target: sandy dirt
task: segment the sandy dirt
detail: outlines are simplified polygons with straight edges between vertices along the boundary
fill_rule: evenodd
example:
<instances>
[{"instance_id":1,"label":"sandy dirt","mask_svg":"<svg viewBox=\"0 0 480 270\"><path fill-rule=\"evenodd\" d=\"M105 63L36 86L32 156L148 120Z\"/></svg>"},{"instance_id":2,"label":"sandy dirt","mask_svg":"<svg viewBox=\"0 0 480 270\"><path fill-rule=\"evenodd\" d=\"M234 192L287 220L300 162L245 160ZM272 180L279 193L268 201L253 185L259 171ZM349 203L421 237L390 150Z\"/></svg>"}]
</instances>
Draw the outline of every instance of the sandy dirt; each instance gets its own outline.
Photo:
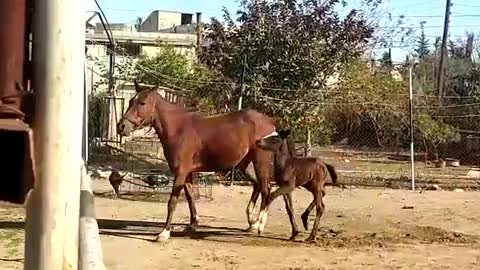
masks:
<instances>
[{"instance_id":1,"label":"sandy dirt","mask_svg":"<svg viewBox=\"0 0 480 270\"><path fill-rule=\"evenodd\" d=\"M313 244L286 241L291 231L283 200L277 199L270 209L268 222L263 237L242 230L247 227L245 209L252 187L228 187L214 186L212 200L200 199L197 203L201 226L196 233L183 233L189 218L188 206L184 200L179 203L174 218L175 227L170 240L165 244L150 242L165 220L167 207L165 203L134 201L123 199L113 200L108 196L96 198L96 211L102 230L102 240L105 263L109 269L303 269L480 269L480 192L427 191L422 193L399 190L371 189L342 189L328 187L325 199L326 211L322 219L317 242ZM22 222L23 209L0 205L0 269L21 269L23 253L23 229L14 227ZM293 194L298 226L302 225L299 217L311 200L311 195L303 190L296 190ZM104 181L95 181L95 190L110 190ZM305 239L310 231L303 230L297 240ZM313 224L315 210L310 217L310 224Z\"/></svg>"}]
</instances>

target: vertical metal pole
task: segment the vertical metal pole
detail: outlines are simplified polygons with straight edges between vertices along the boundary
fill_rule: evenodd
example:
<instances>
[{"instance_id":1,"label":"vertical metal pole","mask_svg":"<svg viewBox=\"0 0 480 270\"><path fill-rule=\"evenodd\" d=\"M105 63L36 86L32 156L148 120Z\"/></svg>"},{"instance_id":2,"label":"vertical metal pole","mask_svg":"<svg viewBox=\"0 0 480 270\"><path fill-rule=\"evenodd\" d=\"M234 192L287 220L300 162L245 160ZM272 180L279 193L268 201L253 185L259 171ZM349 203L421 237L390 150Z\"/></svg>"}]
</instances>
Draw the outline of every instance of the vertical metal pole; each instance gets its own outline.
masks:
<instances>
[{"instance_id":1,"label":"vertical metal pole","mask_svg":"<svg viewBox=\"0 0 480 270\"><path fill-rule=\"evenodd\" d=\"M415 189L415 168L414 161L415 163L414 154L414 125L413 104L413 83L412 70L412 66L410 66L409 71L409 99L410 121L410 142L411 172L411 187L413 192Z\"/></svg>"},{"instance_id":2,"label":"vertical metal pole","mask_svg":"<svg viewBox=\"0 0 480 270\"><path fill-rule=\"evenodd\" d=\"M80 206L81 154L83 97L85 46L85 22L83 16L82 0L52 0L48 1L36 0L33 23L34 39L34 70L36 97L36 112L34 131L35 152L37 176L35 186L27 201L26 237L24 270L46 270L67 269L76 270L78 265L79 210Z\"/></svg>"}]
</instances>

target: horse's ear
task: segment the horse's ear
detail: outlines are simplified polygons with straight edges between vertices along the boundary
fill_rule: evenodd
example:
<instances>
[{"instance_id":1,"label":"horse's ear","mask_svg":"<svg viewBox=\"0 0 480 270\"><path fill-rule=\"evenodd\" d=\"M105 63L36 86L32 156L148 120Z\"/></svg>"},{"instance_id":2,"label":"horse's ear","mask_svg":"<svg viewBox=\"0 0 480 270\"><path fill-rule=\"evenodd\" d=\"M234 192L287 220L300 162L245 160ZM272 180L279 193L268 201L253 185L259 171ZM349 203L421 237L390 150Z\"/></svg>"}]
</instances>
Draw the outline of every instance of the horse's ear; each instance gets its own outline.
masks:
<instances>
[{"instance_id":1,"label":"horse's ear","mask_svg":"<svg viewBox=\"0 0 480 270\"><path fill-rule=\"evenodd\" d=\"M278 131L279 136L281 139L285 139L289 136L291 132L290 129L286 129L288 130L282 130Z\"/></svg>"},{"instance_id":2,"label":"horse's ear","mask_svg":"<svg viewBox=\"0 0 480 270\"><path fill-rule=\"evenodd\" d=\"M138 84L137 80L134 80L135 89L137 93L141 91L142 91L142 89L140 85Z\"/></svg>"}]
</instances>

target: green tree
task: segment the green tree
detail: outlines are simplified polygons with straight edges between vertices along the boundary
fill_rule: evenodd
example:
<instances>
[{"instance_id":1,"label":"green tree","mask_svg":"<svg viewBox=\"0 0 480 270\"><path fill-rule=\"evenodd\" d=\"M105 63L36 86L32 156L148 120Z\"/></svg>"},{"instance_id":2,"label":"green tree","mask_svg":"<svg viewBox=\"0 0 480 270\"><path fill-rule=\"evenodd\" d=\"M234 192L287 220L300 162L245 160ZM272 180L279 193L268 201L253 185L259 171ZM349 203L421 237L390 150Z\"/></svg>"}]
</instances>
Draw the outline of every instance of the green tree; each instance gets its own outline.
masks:
<instances>
[{"instance_id":1,"label":"green tree","mask_svg":"<svg viewBox=\"0 0 480 270\"><path fill-rule=\"evenodd\" d=\"M352 59L359 57L363 52L374 30L367 22L362 13L353 9L342 19L334 8L341 2L337 0L322 1L306 0L301 1L291 0L253 1L243 1L237 22L232 19L228 11L224 9L223 22L213 18L207 29L207 38L212 44L199 55L203 62L233 80L237 80L241 77L243 58L247 58L247 72L246 81L249 87L243 102L246 106L253 107L274 115L285 121L285 124L306 128L313 125L318 125L323 119L322 113L326 81ZM288 90L275 90L270 88L290 89Z\"/></svg>"},{"instance_id":2,"label":"green tree","mask_svg":"<svg viewBox=\"0 0 480 270\"><path fill-rule=\"evenodd\" d=\"M420 36L418 37L417 42L417 46L414 51L415 51L417 58L423 61L424 60L430 55L429 45L429 41L426 37L425 33L424 26L426 22L422 21L420 24L421 30Z\"/></svg>"}]
</instances>

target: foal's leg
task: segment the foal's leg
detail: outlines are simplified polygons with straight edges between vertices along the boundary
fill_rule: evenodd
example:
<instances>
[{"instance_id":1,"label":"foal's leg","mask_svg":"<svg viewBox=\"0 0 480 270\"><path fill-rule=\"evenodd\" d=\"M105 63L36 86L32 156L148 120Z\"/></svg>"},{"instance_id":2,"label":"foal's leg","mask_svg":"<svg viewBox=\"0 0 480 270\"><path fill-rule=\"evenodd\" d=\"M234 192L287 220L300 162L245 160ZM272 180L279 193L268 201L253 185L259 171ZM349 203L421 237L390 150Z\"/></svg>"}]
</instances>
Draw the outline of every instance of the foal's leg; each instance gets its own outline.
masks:
<instances>
[{"instance_id":1,"label":"foal's leg","mask_svg":"<svg viewBox=\"0 0 480 270\"><path fill-rule=\"evenodd\" d=\"M164 242L168 240L170 236L172 219L177 203L178 199L178 197L185 183L186 178L186 174L182 173L177 173L175 179L174 184L172 188L172 192L168 203L168 211L166 223L164 228L161 233L157 236L156 241L160 241Z\"/></svg>"},{"instance_id":2,"label":"foal's leg","mask_svg":"<svg viewBox=\"0 0 480 270\"><path fill-rule=\"evenodd\" d=\"M290 240L294 240L297 235L298 235L299 231L297 227L297 225L295 221L293 204L292 200L291 193L289 193L283 196L285 203L287 211L290 221L292 228L292 234L290 238Z\"/></svg>"},{"instance_id":3,"label":"foal's leg","mask_svg":"<svg viewBox=\"0 0 480 270\"><path fill-rule=\"evenodd\" d=\"M317 198L315 198L316 202L316 217L311 233L307 239L306 238L307 243L309 241L314 241L316 237L318 229L320 219L323 213L325 206L323 202L323 199L321 195L317 193L317 194L313 195Z\"/></svg>"},{"instance_id":4,"label":"foal's leg","mask_svg":"<svg viewBox=\"0 0 480 270\"><path fill-rule=\"evenodd\" d=\"M189 206L190 214L190 224L187 226L186 231L195 231L196 227L198 226L199 220L195 205L195 203L193 197L193 192L192 187L193 189L192 178L192 174L190 174L187 178L184 186L184 190L187 201Z\"/></svg>"},{"instance_id":5,"label":"foal's leg","mask_svg":"<svg viewBox=\"0 0 480 270\"><path fill-rule=\"evenodd\" d=\"M302 222L305 229L306 230L308 230L308 217L310 213L313 209L313 208L316 204L316 200L314 198L312 201L305 211L301 216ZM325 190L322 189L322 197L324 197L326 193Z\"/></svg>"}]
</instances>

